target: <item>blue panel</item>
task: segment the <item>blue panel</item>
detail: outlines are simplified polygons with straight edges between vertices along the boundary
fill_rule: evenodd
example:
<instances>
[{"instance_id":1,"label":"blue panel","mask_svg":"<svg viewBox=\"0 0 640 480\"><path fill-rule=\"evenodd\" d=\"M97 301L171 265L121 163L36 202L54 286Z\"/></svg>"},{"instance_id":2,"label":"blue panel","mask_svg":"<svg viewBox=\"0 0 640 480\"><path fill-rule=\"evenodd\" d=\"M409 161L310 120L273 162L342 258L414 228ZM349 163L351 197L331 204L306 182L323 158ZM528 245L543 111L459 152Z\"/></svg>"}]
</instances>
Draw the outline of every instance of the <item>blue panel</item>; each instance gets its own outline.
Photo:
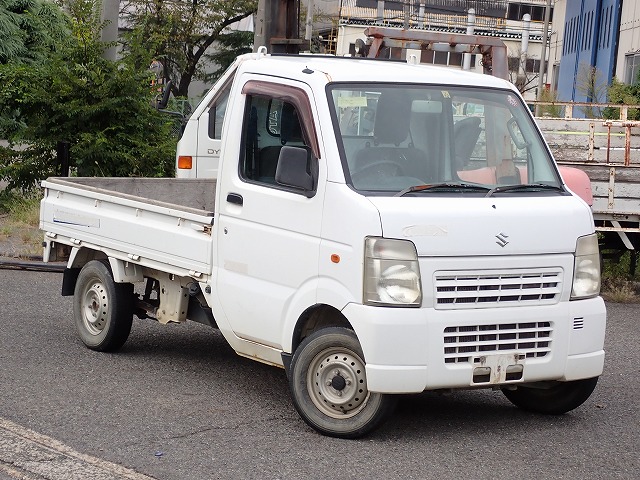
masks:
<instances>
[{"instance_id":1,"label":"blue panel","mask_svg":"<svg viewBox=\"0 0 640 480\"><path fill-rule=\"evenodd\" d=\"M558 85L558 99L562 101L570 101L575 100L575 83L577 68L579 64L579 50L578 41L581 31L581 17L584 0L567 0L565 16L565 34L563 44L563 51L560 63Z\"/></svg>"},{"instance_id":2,"label":"blue panel","mask_svg":"<svg viewBox=\"0 0 640 480\"><path fill-rule=\"evenodd\" d=\"M618 36L620 21L621 0L567 0L565 23L565 33L563 39L563 49L560 63L558 83L558 99L564 101L605 101L605 89L603 88L602 98L590 98L585 83L589 67L595 66L597 70L597 81L601 87L611 82L615 61L616 44Z\"/></svg>"},{"instance_id":3,"label":"blue panel","mask_svg":"<svg viewBox=\"0 0 640 480\"><path fill-rule=\"evenodd\" d=\"M603 83L607 84L611 83L616 61L615 57L616 49L616 44L620 27L621 0L602 0L601 15L602 19L602 23L604 27L600 33L601 41L598 42L597 55L594 63L600 74Z\"/></svg>"}]
</instances>

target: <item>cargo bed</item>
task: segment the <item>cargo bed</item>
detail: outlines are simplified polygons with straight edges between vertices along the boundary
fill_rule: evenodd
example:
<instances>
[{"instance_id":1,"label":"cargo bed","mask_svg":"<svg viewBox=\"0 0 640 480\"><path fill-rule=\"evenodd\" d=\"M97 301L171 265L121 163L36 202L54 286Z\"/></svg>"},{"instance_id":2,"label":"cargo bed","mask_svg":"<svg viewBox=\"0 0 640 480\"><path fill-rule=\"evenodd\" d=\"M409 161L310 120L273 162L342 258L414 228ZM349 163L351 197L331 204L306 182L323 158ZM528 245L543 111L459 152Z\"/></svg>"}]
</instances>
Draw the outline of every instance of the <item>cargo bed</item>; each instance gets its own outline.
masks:
<instances>
[{"instance_id":1,"label":"cargo bed","mask_svg":"<svg viewBox=\"0 0 640 480\"><path fill-rule=\"evenodd\" d=\"M130 178L79 178L50 178L42 182L45 192L41 204L40 227L48 238L73 247L84 246L104 252L109 256L175 274L199 277L211 274L211 247L216 179Z\"/></svg>"}]
</instances>

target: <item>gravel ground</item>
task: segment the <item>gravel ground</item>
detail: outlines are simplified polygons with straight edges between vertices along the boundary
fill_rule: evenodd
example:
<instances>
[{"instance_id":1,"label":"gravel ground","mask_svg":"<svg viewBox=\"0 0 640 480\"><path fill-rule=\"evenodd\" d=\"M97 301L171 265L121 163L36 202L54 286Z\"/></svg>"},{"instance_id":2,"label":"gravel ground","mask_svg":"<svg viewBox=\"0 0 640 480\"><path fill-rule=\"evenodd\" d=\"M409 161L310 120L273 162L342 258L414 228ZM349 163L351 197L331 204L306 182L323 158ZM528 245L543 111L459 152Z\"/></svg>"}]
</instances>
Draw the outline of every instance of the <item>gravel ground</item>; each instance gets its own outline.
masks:
<instances>
[{"instance_id":1,"label":"gravel ground","mask_svg":"<svg viewBox=\"0 0 640 480\"><path fill-rule=\"evenodd\" d=\"M0 214L0 257L31 259L42 258L41 246L42 238L42 233L36 224L30 225L21 222L17 223L11 220L7 214ZM7 186L6 182L0 180L0 192Z\"/></svg>"},{"instance_id":2,"label":"gravel ground","mask_svg":"<svg viewBox=\"0 0 640 480\"><path fill-rule=\"evenodd\" d=\"M31 259L42 258L41 249L42 233L37 226L30 226L22 224L17 227L11 223L6 215L0 215L0 257Z\"/></svg>"}]
</instances>

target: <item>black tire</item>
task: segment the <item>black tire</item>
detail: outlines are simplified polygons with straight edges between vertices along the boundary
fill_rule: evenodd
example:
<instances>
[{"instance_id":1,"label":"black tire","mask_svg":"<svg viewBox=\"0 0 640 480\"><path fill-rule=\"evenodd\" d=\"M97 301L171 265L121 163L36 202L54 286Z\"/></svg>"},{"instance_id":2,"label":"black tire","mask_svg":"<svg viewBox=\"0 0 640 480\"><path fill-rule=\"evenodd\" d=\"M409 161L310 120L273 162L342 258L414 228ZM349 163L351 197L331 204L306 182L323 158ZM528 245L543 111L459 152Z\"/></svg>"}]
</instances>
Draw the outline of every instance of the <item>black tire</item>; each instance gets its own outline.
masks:
<instances>
[{"instance_id":1,"label":"black tire","mask_svg":"<svg viewBox=\"0 0 640 480\"><path fill-rule=\"evenodd\" d=\"M524 410L536 413L558 415L568 412L582 405L589 397L594 390L598 381L598 377L593 378L566 382L556 382L547 388L520 386L514 390L504 389L502 390L507 399L518 407Z\"/></svg>"},{"instance_id":2,"label":"black tire","mask_svg":"<svg viewBox=\"0 0 640 480\"><path fill-rule=\"evenodd\" d=\"M364 355L354 332L346 328L332 327L319 330L304 339L294 353L291 363L290 388L295 408L308 425L324 435L341 438L358 438L370 432L381 424L392 412L396 403L396 396L370 392L367 389Z\"/></svg>"},{"instance_id":3,"label":"black tire","mask_svg":"<svg viewBox=\"0 0 640 480\"><path fill-rule=\"evenodd\" d=\"M98 351L115 351L122 347L129 335L131 329L133 317L133 285L129 283L121 284L115 284L109 265L99 261L94 260L89 262L81 269L75 286L73 302L74 317L76 329L81 340L88 348Z\"/></svg>"}]
</instances>

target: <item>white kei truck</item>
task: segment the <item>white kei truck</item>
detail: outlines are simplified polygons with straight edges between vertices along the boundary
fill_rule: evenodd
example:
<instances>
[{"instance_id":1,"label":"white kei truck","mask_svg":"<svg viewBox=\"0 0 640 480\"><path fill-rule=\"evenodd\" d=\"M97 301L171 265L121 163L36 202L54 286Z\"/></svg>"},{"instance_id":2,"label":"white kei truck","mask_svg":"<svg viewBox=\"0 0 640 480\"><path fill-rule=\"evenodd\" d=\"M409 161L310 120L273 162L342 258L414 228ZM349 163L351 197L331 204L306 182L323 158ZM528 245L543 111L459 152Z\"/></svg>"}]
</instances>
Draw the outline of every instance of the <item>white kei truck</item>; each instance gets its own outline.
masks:
<instances>
[{"instance_id":1,"label":"white kei truck","mask_svg":"<svg viewBox=\"0 0 640 480\"><path fill-rule=\"evenodd\" d=\"M61 294L73 296L73 310L79 338L91 349L110 352L124 345L134 316L156 318L160 323L194 321L217 327L238 355L285 368L295 409L311 427L326 435L357 439L374 429L392 412L398 394L485 388L500 389L514 405L533 412L562 414L582 405L592 393L603 370L606 311L601 297L598 243L589 206L565 185L548 147L517 90L508 82L491 76L405 62L308 55L269 56L262 50L238 58L192 114L178 148L178 177L203 177L207 168L213 178L140 179L136 178L48 178L43 184L40 224L45 236L44 260L67 261Z\"/></svg>"}]
</instances>

